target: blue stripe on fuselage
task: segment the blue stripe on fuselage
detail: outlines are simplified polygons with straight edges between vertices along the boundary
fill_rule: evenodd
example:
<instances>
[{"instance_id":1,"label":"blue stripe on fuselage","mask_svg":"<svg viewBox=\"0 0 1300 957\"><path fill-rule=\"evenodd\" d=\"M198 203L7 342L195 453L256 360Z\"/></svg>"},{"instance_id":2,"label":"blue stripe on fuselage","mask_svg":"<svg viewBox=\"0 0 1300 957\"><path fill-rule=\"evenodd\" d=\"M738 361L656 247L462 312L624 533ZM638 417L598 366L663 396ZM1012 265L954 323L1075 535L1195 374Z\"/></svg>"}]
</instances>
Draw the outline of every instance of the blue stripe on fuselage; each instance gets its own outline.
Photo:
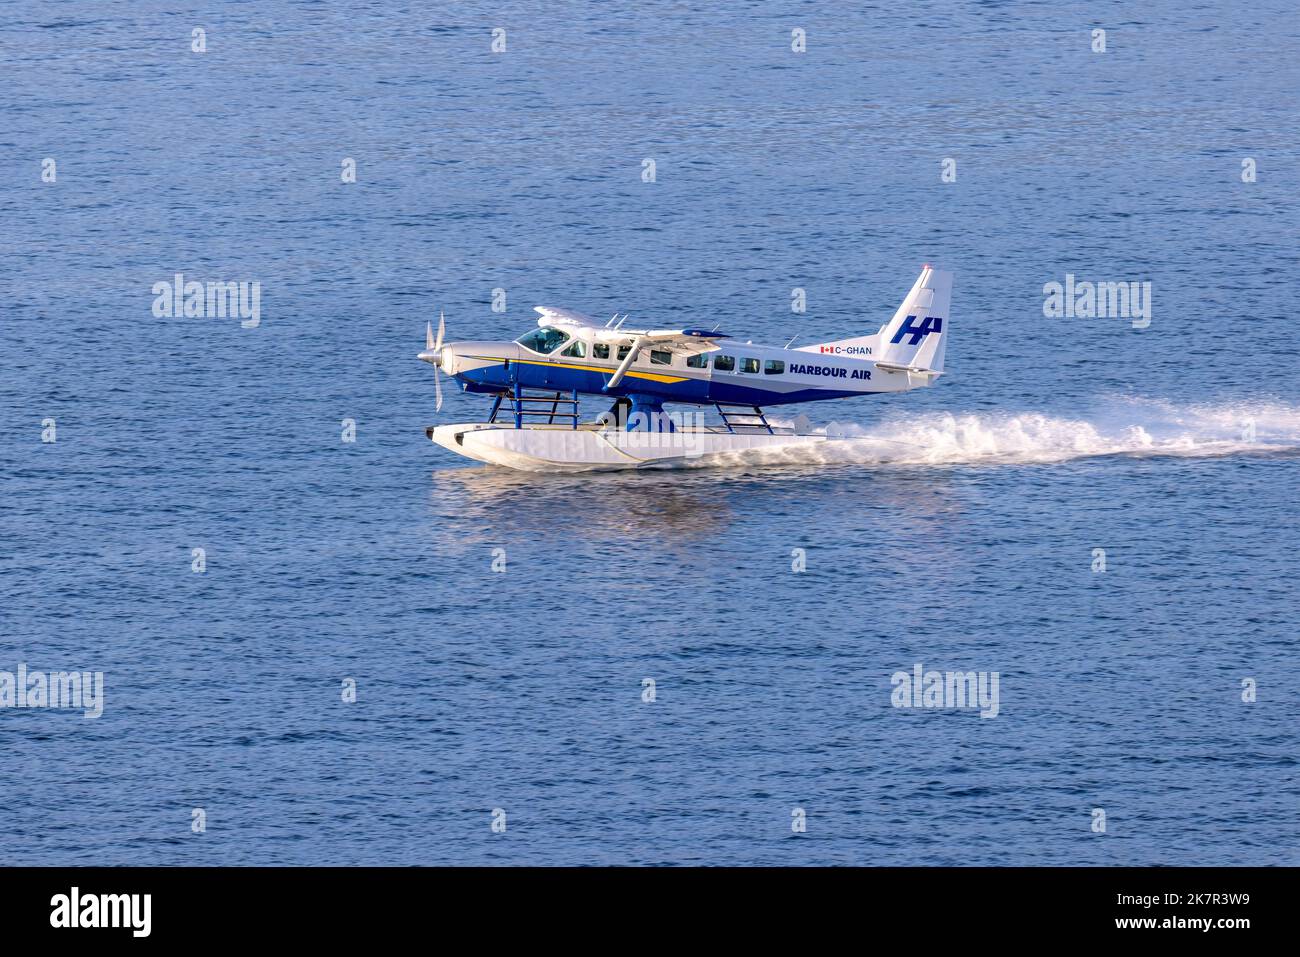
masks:
<instances>
[{"instance_id":1,"label":"blue stripe on fuselage","mask_svg":"<svg viewBox=\"0 0 1300 957\"><path fill-rule=\"evenodd\" d=\"M617 388L606 391L605 384L612 373L569 369L547 365L510 362L508 369L503 363L483 367L454 375L472 392L494 393L512 389L517 378L523 388L553 390L606 396L649 395L670 402L707 404L715 402L753 404L763 407L845 397L870 395L875 393L811 387L795 391L781 392L746 385L744 374L727 374L710 379L687 378L679 382L667 383L627 376ZM661 374L673 376L677 373L666 370Z\"/></svg>"}]
</instances>

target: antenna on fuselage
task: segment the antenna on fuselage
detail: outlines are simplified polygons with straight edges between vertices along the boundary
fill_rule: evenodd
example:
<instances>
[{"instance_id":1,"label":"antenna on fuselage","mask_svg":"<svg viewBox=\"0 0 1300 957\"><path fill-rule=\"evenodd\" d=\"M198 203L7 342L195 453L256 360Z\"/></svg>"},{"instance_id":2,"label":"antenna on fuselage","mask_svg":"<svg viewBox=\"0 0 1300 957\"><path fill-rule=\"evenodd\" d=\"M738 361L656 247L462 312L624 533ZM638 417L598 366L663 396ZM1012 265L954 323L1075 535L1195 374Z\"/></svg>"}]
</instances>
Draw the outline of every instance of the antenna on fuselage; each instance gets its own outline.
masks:
<instances>
[{"instance_id":1,"label":"antenna on fuselage","mask_svg":"<svg viewBox=\"0 0 1300 957\"><path fill-rule=\"evenodd\" d=\"M798 334L790 339L787 343L784 348L788 350L790 346L798 337Z\"/></svg>"},{"instance_id":2,"label":"antenna on fuselage","mask_svg":"<svg viewBox=\"0 0 1300 957\"><path fill-rule=\"evenodd\" d=\"M616 311L605 324L604 328L609 328L610 325L618 315Z\"/></svg>"},{"instance_id":3,"label":"antenna on fuselage","mask_svg":"<svg viewBox=\"0 0 1300 957\"><path fill-rule=\"evenodd\" d=\"M617 324L614 328L616 330L620 328L626 320L630 314L624 314Z\"/></svg>"}]
</instances>

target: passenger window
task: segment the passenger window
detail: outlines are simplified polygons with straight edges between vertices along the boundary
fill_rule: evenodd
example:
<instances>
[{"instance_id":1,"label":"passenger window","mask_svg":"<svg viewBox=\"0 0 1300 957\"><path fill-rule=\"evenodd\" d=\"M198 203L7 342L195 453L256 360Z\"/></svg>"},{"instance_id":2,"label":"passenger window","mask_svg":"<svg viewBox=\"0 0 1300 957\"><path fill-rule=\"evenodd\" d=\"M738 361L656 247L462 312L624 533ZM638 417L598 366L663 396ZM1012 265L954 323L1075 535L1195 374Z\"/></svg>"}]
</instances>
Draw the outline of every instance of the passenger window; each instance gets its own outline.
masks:
<instances>
[{"instance_id":1,"label":"passenger window","mask_svg":"<svg viewBox=\"0 0 1300 957\"><path fill-rule=\"evenodd\" d=\"M759 372L759 360L756 358L749 358L741 357L741 372L753 374Z\"/></svg>"},{"instance_id":2,"label":"passenger window","mask_svg":"<svg viewBox=\"0 0 1300 957\"><path fill-rule=\"evenodd\" d=\"M708 367L708 355L703 353L698 353L688 357L686 361L687 368L703 369Z\"/></svg>"},{"instance_id":3,"label":"passenger window","mask_svg":"<svg viewBox=\"0 0 1300 957\"><path fill-rule=\"evenodd\" d=\"M784 361L780 360L766 360L764 363L764 373L770 375L775 374L779 375L784 373L785 367Z\"/></svg>"},{"instance_id":4,"label":"passenger window","mask_svg":"<svg viewBox=\"0 0 1300 957\"><path fill-rule=\"evenodd\" d=\"M608 344L602 344L598 343L593 345L593 357L597 359L601 359L608 360L610 353L610 348Z\"/></svg>"},{"instance_id":5,"label":"passenger window","mask_svg":"<svg viewBox=\"0 0 1300 957\"><path fill-rule=\"evenodd\" d=\"M586 344L581 340L575 340L572 344L561 353L561 355L578 358L585 358L586 354Z\"/></svg>"},{"instance_id":6,"label":"passenger window","mask_svg":"<svg viewBox=\"0 0 1300 957\"><path fill-rule=\"evenodd\" d=\"M671 365L671 353L667 351L655 350L650 352L650 364Z\"/></svg>"},{"instance_id":7,"label":"passenger window","mask_svg":"<svg viewBox=\"0 0 1300 957\"><path fill-rule=\"evenodd\" d=\"M733 372L735 368L735 358L731 356L718 355L714 361L714 371Z\"/></svg>"},{"instance_id":8,"label":"passenger window","mask_svg":"<svg viewBox=\"0 0 1300 957\"><path fill-rule=\"evenodd\" d=\"M618 347L617 358L620 361L626 358L632 348L629 346L626 345Z\"/></svg>"}]
</instances>

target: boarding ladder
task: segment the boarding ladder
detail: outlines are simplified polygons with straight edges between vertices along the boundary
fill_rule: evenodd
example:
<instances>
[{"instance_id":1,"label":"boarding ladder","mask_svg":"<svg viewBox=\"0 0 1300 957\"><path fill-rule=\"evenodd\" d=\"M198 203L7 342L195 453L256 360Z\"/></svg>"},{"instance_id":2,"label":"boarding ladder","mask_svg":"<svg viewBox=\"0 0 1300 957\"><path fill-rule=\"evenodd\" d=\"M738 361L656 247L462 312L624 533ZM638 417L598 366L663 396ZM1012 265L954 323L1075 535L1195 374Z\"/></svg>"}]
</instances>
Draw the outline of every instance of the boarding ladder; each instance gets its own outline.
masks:
<instances>
[{"instance_id":1,"label":"boarding ladder","mask_svg":"<svg viewBox=\"0 0 1300 957\"><path fill-rule=\"evenodd\" d=\"M740 433L740 430L766 431L767 434L775 434L761 409L755 405L728 403L714 403L727 431L731 433ZM751 411L740 411L747 409Z\"/></svg>"},{"instance_id":2,"label":"boarding ladder","mask_svg":"<svg viewBox=\"0 0 1300 957\"><path fill-rule=\"evenodd\" d=\"M500 392L495 397L488 423L498 423L503 403L508 401L510 406L505 415L513 416L515 429L522 429L525 416L547 416L547 424L554 424L556 419L569 420L572 429L578 429L579 412L577 390L572 390L567 396L561 391L523 389L517 381L512 392Z\"/></svg>"}]
</instances>

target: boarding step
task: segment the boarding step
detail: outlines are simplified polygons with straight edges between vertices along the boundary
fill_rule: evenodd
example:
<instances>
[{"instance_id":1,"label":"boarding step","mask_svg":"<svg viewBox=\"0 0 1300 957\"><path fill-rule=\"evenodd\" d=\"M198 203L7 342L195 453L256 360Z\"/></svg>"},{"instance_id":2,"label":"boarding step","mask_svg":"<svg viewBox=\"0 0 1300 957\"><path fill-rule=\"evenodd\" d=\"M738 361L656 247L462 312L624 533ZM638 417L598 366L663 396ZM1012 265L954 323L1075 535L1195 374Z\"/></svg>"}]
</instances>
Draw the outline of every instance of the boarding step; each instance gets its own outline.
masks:
<instances>
[{"instance_id":1,"label":"boarding step","mask_svg":"<svg viewBox=\"0 0 1300 957\"><path fill-rule=\"evenodd\" d=\"M510 403L505 415L513 417L515 429L522 428L524 417L545 416L548 424L554 424L556 419L567 420L573 430L577 429L580 415L578 394L575 388L567 394L559 391L523 389L516 384L513 392L500 392L495 397L488 423L498 423L503 403Z\"/></svg>"},{"instance_id":2,"label":"boarding step","mask_svg":"<svg viewBox=\"0 0 1300 957\"><path fill-rule=\"evenodd\" d=\"M728 432L740 434L739 430L747 429L768 434L775 434L761 409L757 405L730 403L714 403L716 408ZM740 411L746 409L750 411Z\"/></svg>"}]
</instances>

